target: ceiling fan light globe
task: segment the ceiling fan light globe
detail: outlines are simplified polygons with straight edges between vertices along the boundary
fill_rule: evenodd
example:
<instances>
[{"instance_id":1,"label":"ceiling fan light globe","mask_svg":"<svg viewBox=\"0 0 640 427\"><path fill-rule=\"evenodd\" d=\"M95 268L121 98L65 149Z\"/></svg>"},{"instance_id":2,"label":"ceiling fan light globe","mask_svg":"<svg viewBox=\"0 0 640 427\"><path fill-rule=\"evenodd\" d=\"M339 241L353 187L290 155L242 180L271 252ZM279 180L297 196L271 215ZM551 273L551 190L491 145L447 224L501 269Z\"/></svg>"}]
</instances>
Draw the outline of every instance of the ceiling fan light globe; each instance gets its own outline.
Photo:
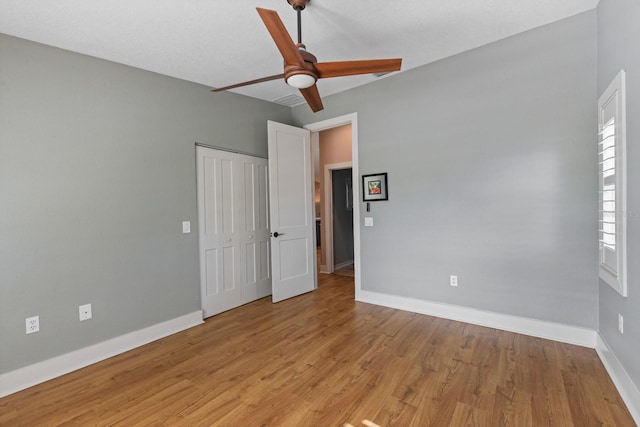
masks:
<instances>
[{"instance_id":1,"label":"ceiling fan light globe","mask_svg":"<svg viewBox=\"0 0 640 427\"><path fill-rule=\"evenodd\" d=\"M316 80L312 75L306 74L295 74L290 76L286 79L286 83L291 86L298 89L305 89L310 87L315 84Z\"/></svg>"}]
</instances>

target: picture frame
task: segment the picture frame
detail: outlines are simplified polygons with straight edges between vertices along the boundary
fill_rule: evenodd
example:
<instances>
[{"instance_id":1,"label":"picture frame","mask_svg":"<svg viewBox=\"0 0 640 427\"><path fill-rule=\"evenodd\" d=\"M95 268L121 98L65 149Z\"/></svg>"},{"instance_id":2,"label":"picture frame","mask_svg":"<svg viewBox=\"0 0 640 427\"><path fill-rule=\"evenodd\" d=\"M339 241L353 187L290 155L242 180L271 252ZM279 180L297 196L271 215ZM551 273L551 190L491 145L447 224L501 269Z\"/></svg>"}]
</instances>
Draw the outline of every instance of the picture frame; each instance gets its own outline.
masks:
<instances>
[{"instance_id":1,"label":"picture frame","mask_svg":"<svg viewBox=\"0 0 640 427\"><path fill-rule=\"evenodd\" d=\"M362 175L362 188L363 200L364 202L379 201L384 201L388 200L388 186L387 173L378 173L374 174Z\"/></svg>"}]
</instances>

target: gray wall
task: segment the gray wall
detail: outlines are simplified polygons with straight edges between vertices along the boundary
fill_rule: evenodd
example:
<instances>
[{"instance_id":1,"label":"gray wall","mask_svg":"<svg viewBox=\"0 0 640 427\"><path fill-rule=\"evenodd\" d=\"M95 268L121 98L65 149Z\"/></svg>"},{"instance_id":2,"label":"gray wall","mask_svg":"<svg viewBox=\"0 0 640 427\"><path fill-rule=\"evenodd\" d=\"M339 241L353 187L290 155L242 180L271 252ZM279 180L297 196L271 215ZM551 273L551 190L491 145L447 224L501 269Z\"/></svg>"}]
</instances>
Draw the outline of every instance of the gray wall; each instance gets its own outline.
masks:
<instances>
[{"instance_id":1,"label":"gray wall","mask_svg":"<svg viewBox=\"0 0 640 427\"><path fill-rule=\"evenodd\" d=\"M357 111L360 174L388 172L390 184L389 201L371 204L375 227L361 227L362 289L445 303L596 329L597 325L597 179L595 139L596 125L596 13L590 11L456 56L324 99L325 110L313 115L307 106L294 107L294 120L299 126ZM449 274L458 274L459 288L448 287ZM359 203L364 218L364 205Z\"/></svg>"},{"instance_id":2,"label":"gray wall","mask_svg":"<svg viewBox=\"0 0 640 427\"><path fill-rule=\"evenodd\" d=\"M349 261L353 261L354 257L353 224L353 207L348 209L346 203L347 194L346 185L346 180L351 180L352 168L336 170L332 171L333 221L333 246L334 266Z\"/></svg>"},{"instance_id":3,"label":"gray wall","mask_svg":"<svg viewBox=\"0 0 640 427\"><path fill-rule=\"evenodd\" d=\"M2 35L0 39L0 374L200 309L195 172L195 141L266 156L266 120L291 122L291 109L229 93L213 94L206 87ZM40 315L41 332L25 336L25 317ZM78 322L78 305L92 303L93 320ZM181 235L182 220L192 221L192 234Z\"/></svg>"},{"instance_id":4,"label":"gray wall","mask_svg":"<svg viewBox=\"0 0 640 427\"><path fill-rule=\"evenodd\" d=\"M601 280L599 290L600 333L612 349L637 387L640 388L640 322L640 241L640 167L640 104L640 54L638 48L640 37L640 3L636 0L601 0L597 8L598 30L598 93L602 93L622 67L626 70L627 84L627 199L628 206L627 219L628 298L624 298ZM624 335L620 335L617 330L617 322L618 312L624 316Z\"/></svg>"}]
</instances>

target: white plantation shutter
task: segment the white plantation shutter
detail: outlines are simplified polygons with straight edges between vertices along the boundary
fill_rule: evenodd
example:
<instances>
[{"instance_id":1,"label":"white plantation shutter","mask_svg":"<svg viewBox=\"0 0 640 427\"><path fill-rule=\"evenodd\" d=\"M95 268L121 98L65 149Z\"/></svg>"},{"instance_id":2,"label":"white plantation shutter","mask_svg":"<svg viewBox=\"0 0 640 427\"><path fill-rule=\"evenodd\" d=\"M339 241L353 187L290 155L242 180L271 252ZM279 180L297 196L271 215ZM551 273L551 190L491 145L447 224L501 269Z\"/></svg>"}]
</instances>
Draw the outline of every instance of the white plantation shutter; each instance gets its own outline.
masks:
<instances>
[{"instance_id":1,"label":"white plantation shutter","mask_svg":"<svg viewBox=\"0 0 640 427\"><path fill-rule=\"evenodd\" d=\"M598 100L599 126L598 151L599 185L599 272L601 278L624 296L627 296L626 275L626 209L625 180L626 172L625 149L625 74L623 69Z\"/></svg>"},{"instance_id":2,"label":"white plantation shutter","mask_svg":"<svg viewBox=\"0 0 640 427\"><path fill-rule=\"evenodd\" d=\"M602 253L602 263L614 273L617 273L616 246L616 205L615 201L616 197L615 138L615 117L606 123L600 133L601 139L599 146L600 192L599 190L600 220L600 245Z\"/></svg>"}]
</instances>

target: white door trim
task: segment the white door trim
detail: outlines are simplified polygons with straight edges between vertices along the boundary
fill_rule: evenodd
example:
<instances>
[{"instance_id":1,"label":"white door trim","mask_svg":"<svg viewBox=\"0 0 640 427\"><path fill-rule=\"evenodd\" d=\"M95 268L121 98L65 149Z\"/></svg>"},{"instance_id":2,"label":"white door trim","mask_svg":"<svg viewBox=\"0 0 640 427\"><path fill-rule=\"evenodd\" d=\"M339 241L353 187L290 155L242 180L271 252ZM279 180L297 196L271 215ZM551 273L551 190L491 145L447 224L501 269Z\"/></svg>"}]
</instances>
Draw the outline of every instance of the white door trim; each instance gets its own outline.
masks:
<instances>
[{"instance_id":1,"label":"white door trim","mask_svg":"<svg viewBox=\"0 0 640 427\"><path fill-rule=\"evenodd\" d=\"M334 272L335 267L334 263L333 240L333 207L332 184L332 171L352 168L352 162L341 162L343 163L326 164L324 167L324 207L325 233L323 237L325 244L324 248L325 256L325 265L322 266L322 272L330 274ZM354 200L354 208L357 201L358 200Z\"/></svg>"},{"instance_id":2,"label":"white door trim","mask_svg":"<svg viewBox=\"0 0 640 427\"><path fill-rule=\"evenodd\" d=\"M352 134L351 140L352 150L352 171L353 193L354 207L353 211L354 233L354 267L355 299L358 300L361 292L361 267L360 228L360 187L358 159L358 136L357 113L354 112L349 114L303 126L311 132L317 132L347 124L351 124Z\"/></svg>"}]
</instances>

